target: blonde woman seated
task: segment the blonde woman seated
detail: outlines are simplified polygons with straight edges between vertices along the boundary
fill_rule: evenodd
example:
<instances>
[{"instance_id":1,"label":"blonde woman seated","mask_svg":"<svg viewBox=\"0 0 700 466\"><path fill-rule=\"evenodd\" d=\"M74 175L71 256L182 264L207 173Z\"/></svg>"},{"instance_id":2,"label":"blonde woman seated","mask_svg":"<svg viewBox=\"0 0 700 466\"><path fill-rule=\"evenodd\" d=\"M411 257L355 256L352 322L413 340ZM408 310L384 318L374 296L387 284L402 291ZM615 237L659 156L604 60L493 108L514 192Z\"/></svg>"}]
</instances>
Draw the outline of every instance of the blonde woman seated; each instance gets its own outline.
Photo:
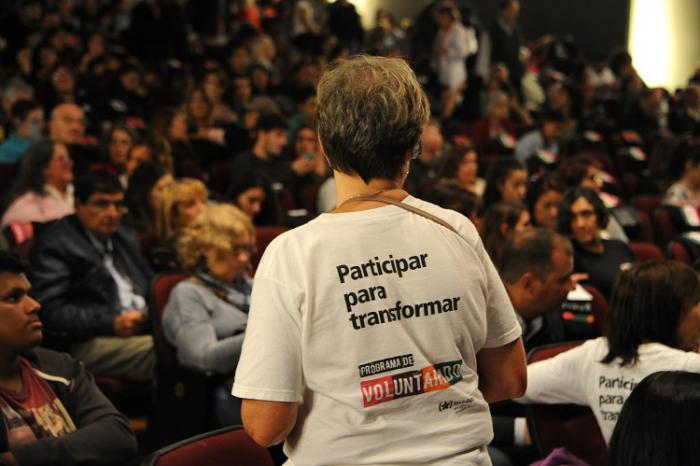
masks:
<instances>
[{"instance_id":1,"label":"blonde woman seated","mask_svg":"<svg viewBox=\"0 0 700 466\"><path fill-rule=\"evenodd\" d=\"M176 347L178 363L184 367L223 375L222 380L215 390L212 416L217 426L240 424L240 401L230 395L231 384L242 346L247 319L252 282L249 276L251 254L254 248L255 236L252 224L248 216L235 207L224 203L206 207L193 223L182 231L177 247L180 263L191 276L173 289L163 315L163 328L166 338Z\"/></svg>"},{"instance_id":2,"label":"blonde woman seated","mask_svg":"<svg viewBox=\"0 0 700 466\"><path fill-rule=\"evenodd\" d=\"M206 206L208 199L208 191L204 183L199 180L191 178L182 178L162 192L156 214L155 224L157 237L157 243L149 252L148 256L152 267L156 272L179 269L175 247L179 235L182 230L193 222Z\"/></svg>"}]
</instances>

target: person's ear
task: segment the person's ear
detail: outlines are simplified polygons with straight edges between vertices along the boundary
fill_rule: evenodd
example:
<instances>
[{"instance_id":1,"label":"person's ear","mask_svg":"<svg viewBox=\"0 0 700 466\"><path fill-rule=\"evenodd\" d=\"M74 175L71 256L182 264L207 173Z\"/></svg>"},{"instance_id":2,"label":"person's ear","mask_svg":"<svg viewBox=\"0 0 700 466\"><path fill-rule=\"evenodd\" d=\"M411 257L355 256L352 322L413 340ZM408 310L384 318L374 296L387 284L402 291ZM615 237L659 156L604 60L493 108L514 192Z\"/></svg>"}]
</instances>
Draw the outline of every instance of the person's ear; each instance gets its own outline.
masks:
<instances>
[{"instance_id":1,"label":"person's ear","mask_svg":"<svg viewBox=\"0 0 700 466\"><path fill-rule=\"evenodd\" d=\"M328 167L332 167L332 166L328 157L322 140L319 132L317 130L317 141L319 150L322 156Z\"/></svg>"},{"instance_id":2,"label":"person's ear","mask_svg":"<svg viewBox=\"0 0 700 466\"><path fill-rule=\"evenodd\" d=\"M532 294L536 291L539 281L532 272L526 272L521 276L519 280L523 289Z\"/></svg>"}]
</instances>

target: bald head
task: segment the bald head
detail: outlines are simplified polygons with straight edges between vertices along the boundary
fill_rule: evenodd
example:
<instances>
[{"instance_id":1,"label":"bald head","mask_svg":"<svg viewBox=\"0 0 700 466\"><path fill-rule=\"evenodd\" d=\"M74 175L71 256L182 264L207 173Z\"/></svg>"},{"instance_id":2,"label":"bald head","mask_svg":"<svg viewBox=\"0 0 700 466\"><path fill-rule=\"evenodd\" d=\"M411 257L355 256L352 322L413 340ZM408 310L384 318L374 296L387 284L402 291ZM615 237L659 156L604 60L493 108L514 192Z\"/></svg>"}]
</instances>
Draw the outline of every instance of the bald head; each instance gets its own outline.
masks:
<instances>
[{"instance_id":1,"label":"bald head","mask_svg":"<svg viewBox=\"0 0 700 466\"><path fill-rule=\"evenodd\" d=\"M83 141L85 128L84 123L84 112L79 106L69 103L56 105L52 111L49 123L49 130L51 139L66 145L80 144Z\"/></svg>"}]
</instances>

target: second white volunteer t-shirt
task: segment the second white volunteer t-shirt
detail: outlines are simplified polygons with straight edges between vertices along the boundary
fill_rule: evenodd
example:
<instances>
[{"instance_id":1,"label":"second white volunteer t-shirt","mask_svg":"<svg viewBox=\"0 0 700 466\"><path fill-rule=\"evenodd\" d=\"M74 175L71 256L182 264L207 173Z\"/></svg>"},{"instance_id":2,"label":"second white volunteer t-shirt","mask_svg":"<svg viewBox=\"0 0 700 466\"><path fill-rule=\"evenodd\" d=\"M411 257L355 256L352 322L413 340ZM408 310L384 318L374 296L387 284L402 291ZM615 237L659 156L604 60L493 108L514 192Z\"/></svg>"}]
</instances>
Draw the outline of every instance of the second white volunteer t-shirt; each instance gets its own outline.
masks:
<instances>
[{"instance_id":1,"label":"second white volunteer t-shirt","mask_svg":"<svg viewBox=\"0 0 700 466\"><path fill-rule=\"evenodd\" d=\"M476 355L481 349L504 346L518 338L521 331L505 289L473 226L465 217L409 196L404 202L434 213L452 225L462 237L435 222L392 205L359 212L324 214L305 225L283 234L269 245L256 273L246 337L232 392L240 398L301 403L298 421L284 448L294 465L387 464L490 464L483 447L491 441L492 429L488 406L478 388Z\"/></svg>"},{"instance_id":2,"label":"second white volunteer t-shirt","mask_svg":"<svg viewBox=\"0 0 700 466\"><path fill-rule=\"evenodd\" d=\"M638 359L635 364L621 367L619 358L606 365L600 362L608 353L607 339L600 337L549 359L528 365L528 384L525 396L518 401L549 404L570 403L590 406L607 443L610 439L624 402L637 384L647 376L655 372L671 370L681 370L700 373L700 354L680 350L657 343L648 343L638 346Z\"/></svg>"}]
</instances>

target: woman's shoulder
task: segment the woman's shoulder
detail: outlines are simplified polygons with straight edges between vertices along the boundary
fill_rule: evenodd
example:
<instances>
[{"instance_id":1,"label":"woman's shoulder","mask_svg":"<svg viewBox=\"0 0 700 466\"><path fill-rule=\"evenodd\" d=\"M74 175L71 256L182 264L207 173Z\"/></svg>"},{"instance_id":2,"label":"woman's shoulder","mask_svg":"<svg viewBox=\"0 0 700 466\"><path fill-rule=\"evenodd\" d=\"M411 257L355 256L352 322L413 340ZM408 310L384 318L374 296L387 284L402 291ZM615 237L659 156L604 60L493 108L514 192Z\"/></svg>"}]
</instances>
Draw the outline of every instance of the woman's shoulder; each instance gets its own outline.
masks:
<instances>
[{"instance_id":1,"label":"woman's shoulder","mask_svg":"<svg viewBox=\"0 0 700 466\"><path fill-rule=\"evenodd\" d=\"M479 237L475 226L472 221L460 213L450 209L444 208L432 203L410 196L404 200L404 202L427 212L446 222L471 244Z\"/></svg>"},{"instance_id":2,"label":"woman's shoulder","mask_svg":"<svg viewBox=\"0 0 700 466\"><path fill-rule=\"evenodd\" d=\"M194 296L200 297L214 296L214 293L207 287L194 281L193 278L189 277L181 281L174 286L170 294L171 300L176 299L190 298Z\"/></svg>"}]
</instances>

